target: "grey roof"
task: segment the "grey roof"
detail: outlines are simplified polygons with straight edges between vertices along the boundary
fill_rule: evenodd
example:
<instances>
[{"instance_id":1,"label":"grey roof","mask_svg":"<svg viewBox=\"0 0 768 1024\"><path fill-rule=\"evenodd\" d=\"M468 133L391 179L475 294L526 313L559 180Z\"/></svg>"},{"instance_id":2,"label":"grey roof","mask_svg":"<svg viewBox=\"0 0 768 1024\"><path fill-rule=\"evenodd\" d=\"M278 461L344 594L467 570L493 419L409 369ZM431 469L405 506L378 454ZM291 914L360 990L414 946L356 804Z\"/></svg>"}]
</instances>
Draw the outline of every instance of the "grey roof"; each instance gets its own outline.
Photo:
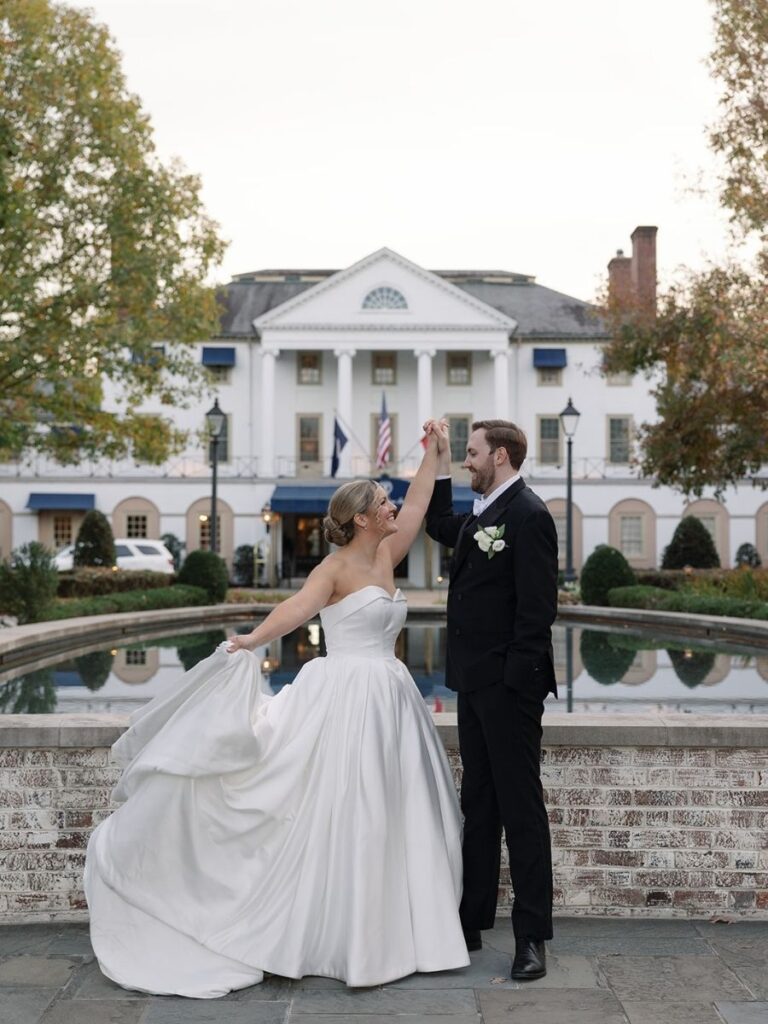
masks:
<instances>
[{"instance_id":1,"label":"grey roof","mask_svg":"<svg viewBox=\"0 0 768 1024\"><path fill-rule=\"evenodd\" d=\"M516 321L518 325L517 337L532 339L593 339L607 336L608 332L589 303L537 284L532 276L502 271L433 271L439 276ZM225 311L221 318L221 337L254 337L253 321L262 314L278 306L337 272L333 270L271 270L238 275L218 293Z\"/></svg>"}]
</instances>

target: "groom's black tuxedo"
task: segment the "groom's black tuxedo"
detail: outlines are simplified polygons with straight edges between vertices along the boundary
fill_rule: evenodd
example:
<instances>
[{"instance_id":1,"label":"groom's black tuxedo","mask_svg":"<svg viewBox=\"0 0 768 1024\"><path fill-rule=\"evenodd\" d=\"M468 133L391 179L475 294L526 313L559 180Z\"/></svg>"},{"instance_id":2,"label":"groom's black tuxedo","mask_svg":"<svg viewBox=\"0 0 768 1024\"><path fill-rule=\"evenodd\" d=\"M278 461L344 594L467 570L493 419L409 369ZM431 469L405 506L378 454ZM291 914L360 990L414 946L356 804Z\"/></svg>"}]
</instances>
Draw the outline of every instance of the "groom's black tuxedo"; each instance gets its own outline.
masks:
<instances>
[{"instance_id":1,"label":"groom's black tuxedo","mask_svg":"<svg viewBox=\"0 0 768 1024\"><path fill-rule=\"evenodd\" d=\"M447 612L446 684L458 692L458 726L463 767L462 806L464 813L464 892L461 909L462 922L467 930L492 928L495 915L500 865L500 838L503 824L510 856L510 869L515 897L512 918L516 936L540 939L551 938L552 877L549 832L539 773L542 703L548 692L556 692L550 630L557 611L558 544L554 522L544 503L519 478L477 517L453 514L451 480L437 480L427 514L427 534L453 550ZM504 526L505 547L489 558L473 537L484 526Z\"/></svg>"}]
</instances>

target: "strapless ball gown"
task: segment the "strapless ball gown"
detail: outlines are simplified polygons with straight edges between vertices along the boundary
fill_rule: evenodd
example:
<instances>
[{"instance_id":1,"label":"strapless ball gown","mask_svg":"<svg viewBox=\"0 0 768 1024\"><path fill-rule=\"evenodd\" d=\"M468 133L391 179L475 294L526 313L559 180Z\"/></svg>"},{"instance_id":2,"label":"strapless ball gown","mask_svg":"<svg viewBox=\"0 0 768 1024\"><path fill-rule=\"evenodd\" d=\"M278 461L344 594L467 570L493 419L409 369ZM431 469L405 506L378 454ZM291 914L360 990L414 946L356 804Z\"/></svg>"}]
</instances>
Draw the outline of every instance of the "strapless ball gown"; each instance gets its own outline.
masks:
<instances>
[{"instance_id":1,"label":"strapless ball gown","mask_svg":"<svg viewBox=\"0 0 768 1024\"><path fill-rule=\"evenodd\" d=\"M410 974L460 968L469 962L458 913L461 890L461 815L447 760L429 713L407 668L394 657L394 642L406 619L406 598L369 585L321 611L328 655L305 664L293 683L272 697L261 690L258 659L249 651L227 654L225 644L185 675L177 690L142 707L113 749L124 771L114 794L118 809L94 830L87 852L85 879L93 947L103 973L125 988L209 999L260 982L265 972L295 978L313 974L339 979L351 986L375 986Z\"/></svg>"}]
</instances>

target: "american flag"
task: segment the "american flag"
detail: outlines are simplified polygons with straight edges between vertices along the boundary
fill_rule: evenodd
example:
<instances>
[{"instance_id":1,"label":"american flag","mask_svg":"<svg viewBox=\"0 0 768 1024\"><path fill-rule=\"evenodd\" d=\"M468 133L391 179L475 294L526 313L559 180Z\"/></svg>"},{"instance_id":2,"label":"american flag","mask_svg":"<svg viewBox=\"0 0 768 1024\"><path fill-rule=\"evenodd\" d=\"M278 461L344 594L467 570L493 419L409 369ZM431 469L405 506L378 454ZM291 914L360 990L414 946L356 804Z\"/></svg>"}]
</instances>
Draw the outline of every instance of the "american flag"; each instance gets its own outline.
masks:
<instances>
[{"instance_id":1,"label":"american flag","mask_svg":"<svg viewBox=\"0 0 768 1024\"><path fill-rule=\"evenodd\" d=\"M392 443L391 424L388 412L387 412L385 395L383 392L382 397L382 406L379 420L377 450L376 455L376 465L378 469L384 469L390 461Z\"/></svg>"}]
</instances>

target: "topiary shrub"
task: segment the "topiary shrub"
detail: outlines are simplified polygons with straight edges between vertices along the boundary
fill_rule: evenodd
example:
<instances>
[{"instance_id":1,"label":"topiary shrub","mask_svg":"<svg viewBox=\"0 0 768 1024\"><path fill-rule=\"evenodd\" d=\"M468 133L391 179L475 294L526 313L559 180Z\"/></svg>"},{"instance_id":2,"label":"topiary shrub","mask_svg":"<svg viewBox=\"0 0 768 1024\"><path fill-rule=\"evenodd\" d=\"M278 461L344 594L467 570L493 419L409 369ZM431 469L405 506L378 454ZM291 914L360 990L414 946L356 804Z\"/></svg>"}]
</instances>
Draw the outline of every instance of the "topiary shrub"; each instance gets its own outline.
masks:
<instances>
[{"instance_id":1,"label":"topiary shrub","mask_svg":"<svg viewBox=\"0 0 768 1024\"><path fill-rule=\"evenodd\" d=\"M623 554L615 548L608 545L598 545L584 563L580 578L580 585L582 600L587 605L606 605L608 601L608 591L613 588L635 585L635 574Z\"/></svg>"},{"instance_id":2,"label":"topiary shrub","mask_svg":"<svg viewBox=\"0 0 768 1024\"><path fill-rule=\"evenodd\" d=\"M100 567L84 567L71 572L59 573L58 597L86 597L117 593L133 590L147 590L167 587L171 579L168 574L146 570L116 570Z\"/></svg>"},{"instance_id":3,"label":"topiary shrub","mask_svg":"<svg viewBox=\"0 0 768 1024\"><path fill-rule=\"evenodd\" d=\"M750 543L744 543L738 548L735 558L735 563L737 567L745 566L751 568L757 568L761 566L762 562L760 555L755 546Z\"/></svg>"},{"instance_id":4,"label":"topiary shrub","mask_svg":"<svg viewBox=\"0 0 768 1024\"><path fill-rule=\"evenodd\" d=\"M720 568L720 560L711 535L700 519L691 515L683 518L675 529L671 542L664 550L662 561L662 569L681 569L688 565L694 568Z\"/></svg>"},{"instance_id":5,"label":"topiary shrub","mask_svg":"<svg viewBox=\"0 0 768 1024\"><path fill-rule=\"evenodd\" d=\"M170 553L173 560L174 570L178 572L181 564L181 560L185 545L174 533L164 533L160 539Z\"/></svg>"},{"instance_id":6,"label":"topiary shrub","mask_svg":"<svg viewBox=\"0 0 768 1024\"><path fill-rule=\"evenodd\" d=\"M697 651L668 649L667 651L676 674L682 683L689 688L694 688L702 683L713 668L715 661L715 653L708 651Z\"/></svg>"},{"instance_id":7,"label":"topiary shrub","mask_svg":"<svg viewBox=\"0 0 768 1024\"><path fill-rule=\"evenodd\" d=\"M581 635L580 652L584 667L590 677L602 685L612 685L620 681L629 669L635 657L636 652L612 645L609 634L592 630L584 630Z\"/></svg>"},{"instance_id":8,"label":"topiary shrub","mask_svg":"<svg viewBox=\"0 0 768 1024\"><path fill-rule=\"evenodd\" d=\"M223 629L217 629L204 632L188 638L188 642L181 644L177 647L177 655L183 666L184 670L188 671L204 659L210 656L216 649L220 643L226 640L226 635Z\"/></svg>"},{"instance_id":9,"label":"topiary shrub","mask_svg":"<svg viewBox=\"0 0 768 1024\"><path fill-rule=\"evenodd\" d=\"M254 547L251 545L241 545L235 551L233 561L233 575L234 581L238 586L249 587L253 587L255 566L254 559Z\"/></svg>"},{"instance_id":10,"label":"topiary shrub","mask_svg":"<svg viewBox=\"0 0 768 1024\"><path fill-rule=\"evenodd\" d=\"M73 563L75 567L90 566L110 567L116 564L116 554L112 530L104 514L96 510L90 510L85 516L78 532L74 547Z\"/></svg>"},{"instance_id":11,"label":"topiary shrub","mask_svg":"<svg viewBox=\"0 0 768 1024\"><path fill-rule=\"evenodd\" d=\"M80 675L84 685L91 691L95 691L101 688L107 680L111 671L114 659L114 655L109 651L94 651L74 657L74 662L77 670Z\"/></svg>"},{"instance_id":12,"label":"topiary shrub","mask_svg":"<svg viewBox=\"0 0 768 1024\"><path fill-rule=\"evenodd\" d=\"M15 616L21 624L39 621L52 606L58 585L58 574L55 568L52 555L40 542L31 542L13 551L8 561L0 564L0 610Z\"/></svg>"},{"instance_id":13,"label":"topiary shrub","mask_svg":"<svg viewBox=\"0 0 768 1024\"><path fill-rule=\"evenodd\" d=\"M228 573L226 565L222 558L213 551L197 550L189 554L181 567L178 577L179 583L202 588L207 592L211 602L222 602L226 596L228 584Z\"/></svg>"}]
</instances>

